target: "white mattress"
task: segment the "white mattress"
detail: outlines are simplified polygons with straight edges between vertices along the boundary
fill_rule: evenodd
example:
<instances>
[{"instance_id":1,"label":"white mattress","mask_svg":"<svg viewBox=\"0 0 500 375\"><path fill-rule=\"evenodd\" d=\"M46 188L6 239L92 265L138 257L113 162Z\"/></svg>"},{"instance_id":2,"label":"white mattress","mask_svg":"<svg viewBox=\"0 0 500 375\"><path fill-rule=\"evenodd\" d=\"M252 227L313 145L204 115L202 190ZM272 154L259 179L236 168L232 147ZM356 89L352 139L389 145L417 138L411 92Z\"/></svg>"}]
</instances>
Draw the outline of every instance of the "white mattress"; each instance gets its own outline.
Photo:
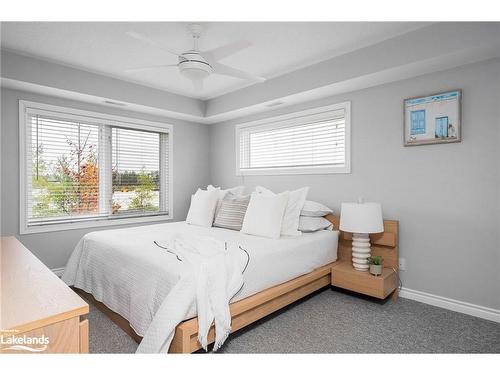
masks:
<instances>
[{"instance_id":1,"label":"white mattress","mask_svg":"<svg viewBox=\"0 0 500 375\"><path fill-rule=\"evenodd\" d=\"M233 302L312 271L337 259L338 232L325 230L296 237L283 237L279 239L269 239L243 234L239 232L220 228L205 228L186 224L185 222L176 222L130 228L92 232L84 236L75 249L68 263L63 278L65 282L92 294L98 300L127 319L137 334L143 336L163 300L178 280L183 271L183 266L174 255L156 246L153 241L164 242L176 233L209 236L225 241L240 244L249 254L250 260L244 275L245 283L242 289L234 298Z\"/></svg>"}]
</instances>

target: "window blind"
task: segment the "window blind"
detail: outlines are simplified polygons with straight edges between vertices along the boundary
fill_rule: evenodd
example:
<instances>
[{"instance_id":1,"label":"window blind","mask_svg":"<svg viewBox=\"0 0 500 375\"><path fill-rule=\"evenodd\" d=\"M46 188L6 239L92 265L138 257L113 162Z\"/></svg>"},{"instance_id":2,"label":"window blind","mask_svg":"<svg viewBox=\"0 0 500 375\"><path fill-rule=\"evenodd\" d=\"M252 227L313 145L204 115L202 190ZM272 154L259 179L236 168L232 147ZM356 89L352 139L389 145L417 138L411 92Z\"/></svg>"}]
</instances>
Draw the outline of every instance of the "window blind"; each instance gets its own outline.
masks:
<instances>
[{"instance_id":1,"label":"window blind","mask_svg":"<svg viewBox=\"0 0 500 375\"><path fill-rule=\"evenodd\" d=\"M56 227L60 224L81 223L86 221L153 216L169 214L169 151L169 130L126 122L122 123L92 116L46 110L42 108L26 108L22 126L23 147L21 155L23 159L22 178L21 227L25 229L46 226Z\"/></svg>"},{"instance_id":2,"label":"window blind","mask_svg":"<svg viewBox=\"0 0 500 375\"><path fill-rule=\"evenodd\" d=\"M315 114L311 116L301 116L283 121L272 122L262 125L243 127L239 129L239 169L240 173L256 171L265 171L270 172L282 170L296 170L329 168L346 166L346 121L345 110L342 109L319 115Z\"/></svg>"},{"instance_id":3,"label":"window blind","mask_svg":"<svg viewBox=\"0 0 500 375\"><path fill-rule=\"evenodd\" d=\"M168 164L168 148L167 135L153 132L120 128L112 128L112 206L112 214L128 214L167 211L166 194L160 194L161 180L166 177L167 170L160 167ZM130 194L131 190L135 194Z\"/></svg>"},{"instance_id":4,"label":"window blind","mask_svg":"<svg viewBox=\"0 0 500 375\"><path fill-rule=\"evenodd\" d=\"M90 123L79 122L43 115L28 115L28 130L30 136L26 137L27 145L26 149L27 173L26 179L28 187L26 201L27 218L28 224L35 224L44 221L86 217L99 215L99 160L98 156L99 144L99 125Z\"/></svg>"}]
</instances>

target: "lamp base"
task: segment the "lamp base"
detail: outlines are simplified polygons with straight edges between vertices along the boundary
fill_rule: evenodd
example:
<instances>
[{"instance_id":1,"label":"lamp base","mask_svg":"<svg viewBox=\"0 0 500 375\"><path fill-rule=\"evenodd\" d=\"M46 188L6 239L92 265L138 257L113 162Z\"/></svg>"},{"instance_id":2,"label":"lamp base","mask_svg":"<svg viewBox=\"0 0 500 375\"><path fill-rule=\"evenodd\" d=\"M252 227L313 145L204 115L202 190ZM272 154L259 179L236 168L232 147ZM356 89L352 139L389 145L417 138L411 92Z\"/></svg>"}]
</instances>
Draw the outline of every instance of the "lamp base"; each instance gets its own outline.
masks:
<instances>
[{"instance_id":1,"label":"lamp base","mask_svg":"<svg viewBox=\"0 0 500 375\"><path fill-rule=\"evenodd\" d=\"M370 239L368 234L353 233L352 246L352 257L353 267L357 270L366 272L369 268L368 259L371 254L371 248Z\"/></svg>"}]
</instances>

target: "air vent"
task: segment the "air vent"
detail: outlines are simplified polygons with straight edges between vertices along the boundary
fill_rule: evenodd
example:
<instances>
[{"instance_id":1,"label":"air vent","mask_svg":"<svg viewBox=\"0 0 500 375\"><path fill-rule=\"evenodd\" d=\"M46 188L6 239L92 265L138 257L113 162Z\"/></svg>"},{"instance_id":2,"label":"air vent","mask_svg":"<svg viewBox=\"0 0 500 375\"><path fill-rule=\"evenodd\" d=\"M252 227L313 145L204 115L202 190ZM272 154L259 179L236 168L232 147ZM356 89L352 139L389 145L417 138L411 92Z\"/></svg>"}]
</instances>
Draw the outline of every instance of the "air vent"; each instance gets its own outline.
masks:
<instances>
[{"instance_id":1,"label":"air vent","mask_svg":"<svg viewBox=\"0 0 500 375\"><path fill-rule=\"evenodd\" d=\"M285 103L281 101L277 101L275 102L274 102L266 104L267 107L271 107L278 106L283 104Z\"/></svg>"},{"instance_id":2,"label":"air vent","mask_svg":"<svg viewBox=\"0 0 500 375\"><path fill-rule=\"evenodd\" d=\"M112 101L108 100L105 100L104 103L116 106L126 106L126 104Z\"/></svg>"}]
</instances>

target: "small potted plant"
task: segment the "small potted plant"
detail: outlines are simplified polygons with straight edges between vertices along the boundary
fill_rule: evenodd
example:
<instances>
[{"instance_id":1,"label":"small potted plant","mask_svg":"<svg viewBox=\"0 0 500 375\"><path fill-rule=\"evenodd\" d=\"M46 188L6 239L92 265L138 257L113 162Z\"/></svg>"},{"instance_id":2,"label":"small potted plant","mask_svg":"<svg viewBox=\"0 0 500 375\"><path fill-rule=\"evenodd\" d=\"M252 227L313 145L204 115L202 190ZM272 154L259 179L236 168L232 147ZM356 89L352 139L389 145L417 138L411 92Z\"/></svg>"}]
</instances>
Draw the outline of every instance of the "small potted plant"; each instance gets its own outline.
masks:
<instances>
[{"instance_id":1,"label":"small potted plant","mask_svg":"<svg viewBox=\"0 0 500 375\"><path fill-rule=\"evenodd\" d=\"M382 273L382 263L383 261L381 256L371 256L368 258L368 262L370 266L369 270L372 275L377 276L381 275Z\"/></svg>"}]
</instances>

